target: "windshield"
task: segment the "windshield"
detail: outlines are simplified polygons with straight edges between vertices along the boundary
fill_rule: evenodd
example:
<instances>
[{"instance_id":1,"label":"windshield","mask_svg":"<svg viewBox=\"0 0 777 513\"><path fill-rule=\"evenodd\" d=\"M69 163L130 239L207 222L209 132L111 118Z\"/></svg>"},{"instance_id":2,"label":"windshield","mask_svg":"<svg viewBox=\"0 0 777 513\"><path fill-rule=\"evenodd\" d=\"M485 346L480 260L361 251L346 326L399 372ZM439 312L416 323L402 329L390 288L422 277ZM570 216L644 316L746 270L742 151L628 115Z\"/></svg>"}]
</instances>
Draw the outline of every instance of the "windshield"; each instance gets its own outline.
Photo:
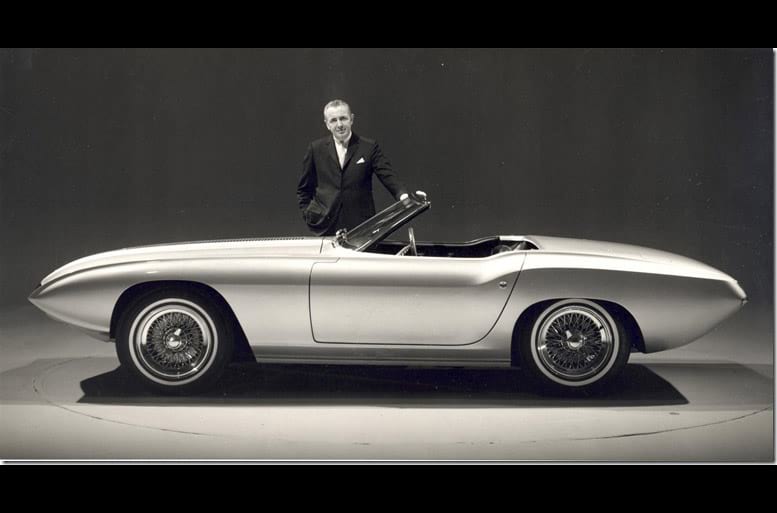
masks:
<instances>
[{"instance_id":1,"label":"windshield","mask_svg":"<svg viewBox=\"0 0 777 513\"><path fill-rule=\"evenodd\" d=\"M431 206L425 196L411 194L406 198L390 206L346 233L339 242L345 247L359 251L366 249L385 238L401 226Z\"/></svg>"}]
</instances>

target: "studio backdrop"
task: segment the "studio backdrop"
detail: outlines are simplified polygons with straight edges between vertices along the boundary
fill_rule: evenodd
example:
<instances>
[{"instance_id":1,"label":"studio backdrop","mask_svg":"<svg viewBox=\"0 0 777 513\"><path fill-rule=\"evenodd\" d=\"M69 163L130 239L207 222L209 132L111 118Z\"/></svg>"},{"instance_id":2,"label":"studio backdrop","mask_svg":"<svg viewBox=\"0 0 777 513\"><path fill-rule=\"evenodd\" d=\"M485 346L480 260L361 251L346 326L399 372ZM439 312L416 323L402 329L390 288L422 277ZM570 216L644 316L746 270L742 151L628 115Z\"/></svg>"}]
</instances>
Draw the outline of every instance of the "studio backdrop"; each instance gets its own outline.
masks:
<instances>
[{"instance_id":1,"label":"studio backdrop","mask_svg":"<svg viewBox=\"0 0 777 513\"><path fill-rule=\"evenodd\" d=\"M328 100L341 97L352 105L356 133L378 140L400 178L412 189L426 190L433 207L414 224L418 240L461 241L496 234L545 234L632 243L678 253L703 261L736 277L750 296L750 306L771 316L773 291L773 54L771 50L681 50L347 49L227 50L119 49L90 50L0 49L0 303L21 306L43 276L70 260L96 252L137 245L190 240L309 234L297 207L296 188L308 142L327 134L321 109ZM391 203L391 198L376 179L374 187L378 209Z\"/></svg>"}]
</instances>

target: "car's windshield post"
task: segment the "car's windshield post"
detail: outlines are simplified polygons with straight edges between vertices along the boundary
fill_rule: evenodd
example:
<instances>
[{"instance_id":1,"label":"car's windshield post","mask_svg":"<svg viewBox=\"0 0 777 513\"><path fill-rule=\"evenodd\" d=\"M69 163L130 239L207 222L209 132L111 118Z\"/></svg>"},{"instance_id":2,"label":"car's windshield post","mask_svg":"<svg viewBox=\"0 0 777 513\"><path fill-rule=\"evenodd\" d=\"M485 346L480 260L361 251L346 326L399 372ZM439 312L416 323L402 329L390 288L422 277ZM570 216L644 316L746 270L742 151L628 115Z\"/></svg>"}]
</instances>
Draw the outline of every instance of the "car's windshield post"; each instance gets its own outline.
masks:
<instances>
[{"instance_id":1,"label":"car's windshield post","mask_svg":"<svg viewBox=\"0 0 777 513\"><path fill-rule=\"evenodd\" d=\"M348 230L345 228L340 228L342 229L337 230L335 234L335 239L334 241L336 245L340 245L342 246L344 241L347 239L347 234Z\"/></svg>"}]
</instances>

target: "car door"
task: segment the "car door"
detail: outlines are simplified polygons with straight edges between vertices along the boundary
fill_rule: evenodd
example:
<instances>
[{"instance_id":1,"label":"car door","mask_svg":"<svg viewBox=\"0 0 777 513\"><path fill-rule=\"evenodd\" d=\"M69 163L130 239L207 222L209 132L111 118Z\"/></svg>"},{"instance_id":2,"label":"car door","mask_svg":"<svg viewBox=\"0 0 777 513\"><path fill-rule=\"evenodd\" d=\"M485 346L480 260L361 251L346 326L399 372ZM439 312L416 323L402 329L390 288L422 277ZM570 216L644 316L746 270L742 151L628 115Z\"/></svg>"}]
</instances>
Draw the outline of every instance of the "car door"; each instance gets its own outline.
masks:
<instances>
[{"instance_id":1,"label":"car door","mask_svg":"<svg viewBox=\"0 0 777 513\"><path fill-rule=\"evenodd\" d=\"M310 312L314 341L321 343L379 344L401 345L464 345L476 342L488 334L500 316L517 278L525 257L523 253L507 253L485 258L451 258L402 256L356 253L353 258L343 257L334 262L318 262L313 265L310 283Z\"/></svg>"}]
</instances>

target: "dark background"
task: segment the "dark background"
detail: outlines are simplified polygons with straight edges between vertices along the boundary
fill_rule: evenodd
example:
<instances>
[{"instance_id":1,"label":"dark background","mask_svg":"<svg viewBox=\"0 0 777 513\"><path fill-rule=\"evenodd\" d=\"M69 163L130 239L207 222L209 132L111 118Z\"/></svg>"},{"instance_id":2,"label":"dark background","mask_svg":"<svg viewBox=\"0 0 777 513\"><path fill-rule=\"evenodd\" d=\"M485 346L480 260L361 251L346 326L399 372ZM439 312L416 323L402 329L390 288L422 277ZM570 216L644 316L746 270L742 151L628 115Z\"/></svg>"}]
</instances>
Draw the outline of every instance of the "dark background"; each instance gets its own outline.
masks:
<instances>
[{"instance_id":1,"label":"dark background","mask_svg":"<svg viewBox=\"0 0 777 513\"><path fill-rule=\"evenodd\" d=\"M691 256L737 277L751 299L750 308L773 315L773 266L774 58L771 50L361 50L350 49L232 50L192 49L27 50L0 50L0 304L22 304L41 278L67 261L96 252L142 244L203 239L307 234L296 204L295 190L305 149L311 139L326 135L321 108L331 98L348 100L356 115L355 132L377 139L408 187L427 191L433 207L414 224L419 240L464 240L495 234L547 234L633 243ZM376 198L379 209L392 199L376 180Z\"/></svg>"}]
</instances>

